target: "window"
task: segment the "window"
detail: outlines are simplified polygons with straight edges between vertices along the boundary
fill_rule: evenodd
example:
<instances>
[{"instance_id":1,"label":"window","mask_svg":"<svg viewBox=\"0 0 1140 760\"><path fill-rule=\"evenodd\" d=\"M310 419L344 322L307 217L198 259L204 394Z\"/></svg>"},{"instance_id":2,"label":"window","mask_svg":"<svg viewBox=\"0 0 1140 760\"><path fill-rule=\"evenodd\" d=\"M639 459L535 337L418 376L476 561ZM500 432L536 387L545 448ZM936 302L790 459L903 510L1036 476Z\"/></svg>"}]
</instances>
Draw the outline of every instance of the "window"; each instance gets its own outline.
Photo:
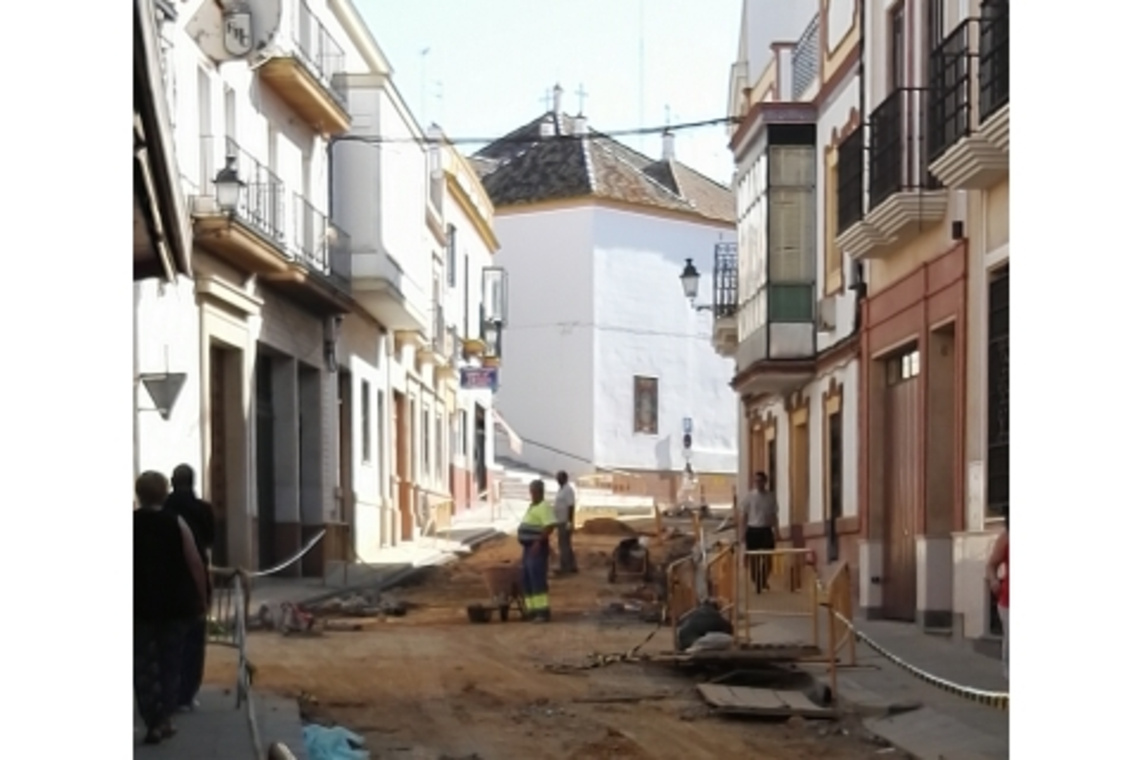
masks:
<instances>
[{"instance_id":1,"label":"window","mask_svg":"<svg viewBox=\"0 0 1140 760\"><path fill-rule=\"evenodd\" d=\"M945 15L944 0L927 0L926 9L926 50L928 54L936 48L942 40L944 35Z\"/></svg>"},{"instance_id":2,"label":"window","mask_svg":"<svg viewBox=\"0 0 1140 760\"><path fill-rule=\"evenodd\" d=\"M448 287L456 287L457 275L456 230L455 225L447 225L447 251L446 262Z\"/></svg>"},{"instance_id":3,"label":"window","mask_svg":"<svg viewBox=\"0 0 1140 760\"><path fill-rule=\"evenodd\" d=\"M383 391L378 391L376 398L376 409L377 455L376 459L377 469L379 473L382 492L387 488L385 453L386 432L385 425L386 420L385 415L385 395Z\"/></svg>"},{"instance_id":4,"label":"window","mask_svg":"<svg viewBox=\"0 0 1140 760\"><path fill-rule=\"evenodd\" d=\"M658 431L658 382L656 378L640 376L634 376L634 432L643 434L656 435Z\"/></svg>"},{"instance_id":5,"label":"window","mask_svg":"<svg viewBox=\"0 0 1140 760\"><path fill-rule=\"evenodd\" d=\"M811 322L814 318L815 294L815 182L815 147L808 145L778 145L770 147L768 206L768 280L769 284L768 319L772 322Z\"/></svg>"},{"instance_id":6,"label":"window","mask_svg":"<svg viewBox=\"0 0 1140 760\"><path fill-rule=\"evenodd\" d=\"M371 461L371 451L372 429L371 419L370 415L371 407L370 401L371 397L371 391L369 382L362 379L361 386L361 444L362 460L366 462Z\"/></svg>"},{"instance_id":7,"label":"window","mask_svg":"<svg viewBox=\"0 0 1140 760\"><path fill-rule=\"evenodd\" d=\"M839 560L839 539L836 522L843 516L843 447L842 388L838 387L833 391L828 391L824 397L824 405L825 419L823 433L824 455L824 518L827 523L827 536L828 562L834 562Z\"/></svg>"},{"instance_id":8,"label":"window","mask_svg":"<svg viewBox=\"0 0 1140 760\"><path fill-rule=\"evenodd\" d=\"M460 410L458 414L458 436L457 450L460 455L466 457L468 453L468 415L466 410Z\"/></svg>"},{"instance_id":9,"label":"window","mask_svg":"<svg viewBox=\"0 0 1140 760\"><path fill-rule=\"evenodd\" d=\"M918 348L912 348L888 360L886 368L888 385L895 385L919 376L920 370L920 360Z\"/></svg>"},{"instance_id":10,"label":"window","mask_svg":"<svg viewBox=\"0 0 1140 760\"><path fill-rule=\"evenodd\" d=\"M436 413L435 441L435 475L437 482L443 482L445 474L446 452L446 440L444 434L444 428L443 417L441 413Z\"/></svg>"},{"instance_id":11,"label":"window","mask_svg":"<svg viewBox=\"0 0 1140 760\"><path fill-rule=\"evenodd\" d=\"M905 7L905 0L900 0L890 14L890 63L889 80L892 91L905 87L907 59L905 55L906 22Z\"/></svg>"},{"instance_id":12,"label":"window","mask_svg":"<svg viewBox=\"0 0 1140 760\"><path fill-rule=\"evenodd\" d=\"M1009 460L1010 414L1009 362L1010 348L1009 317L1010 313L1009 292L1009 267L1005 266L994 274L989 285L988 328L987 405L986 517L996 518L1004 516L1009 508Z\"/></svg>"},{"instance_id":13,"label":"window","mask_svg":"<svg viewBox=\"0 0 1140 760\"><path fill-rule=\"evenodd\" d=\"M469 257L465 254L463 263L464 267L463 292L463 334L464 338L472 337L472 333L470 329L470 306L469 302L470 294L470 276Z\"/></svg>"},{"instance_id":14,"label":"window","mask_svg":"<svg viewBox=\"0 0 1140 760\"><path fill-rule=\"evenodd\" d=\"M430 443L431 421L430 412L425 403L422 410L421 423L422 468L422 476L425 478L429 477L431 472L431 450Z\"/></svg>"}]
</instances>

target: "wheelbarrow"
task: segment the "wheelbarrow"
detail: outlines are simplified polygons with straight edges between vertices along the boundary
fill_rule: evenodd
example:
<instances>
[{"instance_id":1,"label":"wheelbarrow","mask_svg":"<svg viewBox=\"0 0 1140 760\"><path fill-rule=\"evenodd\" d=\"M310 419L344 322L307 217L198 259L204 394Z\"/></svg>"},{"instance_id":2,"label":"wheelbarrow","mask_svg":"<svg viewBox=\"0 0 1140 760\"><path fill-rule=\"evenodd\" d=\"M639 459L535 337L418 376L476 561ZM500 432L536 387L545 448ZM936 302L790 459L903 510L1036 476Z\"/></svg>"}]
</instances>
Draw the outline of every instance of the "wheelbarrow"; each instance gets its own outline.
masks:
<instances>
[{"instance_id":1,"label":"wheelbarrow","mask_svg":"<svg viewBox=\"0 0 1140 760\"><path fill-rule=\"evenodd\" d=\"M521 581L522 571L520 563L514 562L485 568L482 572L483 580L491 598L491 608L498 608L500 620L504 622L508 620L511 607L516 605L522 617L526 617L526 610L522 594Z\"/></svg>"}]
</instances>

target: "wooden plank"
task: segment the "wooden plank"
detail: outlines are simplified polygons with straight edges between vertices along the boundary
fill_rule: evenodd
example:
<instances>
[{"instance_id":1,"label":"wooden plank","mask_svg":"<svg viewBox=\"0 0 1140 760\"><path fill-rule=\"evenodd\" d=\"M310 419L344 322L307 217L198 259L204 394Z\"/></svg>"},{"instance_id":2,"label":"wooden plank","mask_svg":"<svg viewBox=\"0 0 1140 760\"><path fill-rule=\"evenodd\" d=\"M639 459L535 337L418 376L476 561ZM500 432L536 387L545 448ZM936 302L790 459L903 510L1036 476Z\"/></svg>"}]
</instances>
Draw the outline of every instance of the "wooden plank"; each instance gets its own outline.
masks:
<instances>
[{"instance_id":1,"label":"wooden plank","mask_svg":"<svg viewBox=\"0 0 1140 760\"><path fill-rule=\"evenodd\" d=\"M798 715L808 717L831 717L832 713L830 709L818 706L801 693L793 691L781 691L760 688L723 686L718 684L701 684L697 686L699 695L713 708L725 712L765 716L787 716Z\"/></svg>"},{"instance_id":2,"label":"wooden plank","mask_svg":"<svg viewBox=\"0 0 1140 760\"><path fill-rule=\"evenodd\" d=\"M774 695L780 699L788 708L796 714L808 716L813 715L826 715L830 714L830 710L820 706L811 701L805 694L797 691L775 691Z\"/></svg>"}]
</instances>

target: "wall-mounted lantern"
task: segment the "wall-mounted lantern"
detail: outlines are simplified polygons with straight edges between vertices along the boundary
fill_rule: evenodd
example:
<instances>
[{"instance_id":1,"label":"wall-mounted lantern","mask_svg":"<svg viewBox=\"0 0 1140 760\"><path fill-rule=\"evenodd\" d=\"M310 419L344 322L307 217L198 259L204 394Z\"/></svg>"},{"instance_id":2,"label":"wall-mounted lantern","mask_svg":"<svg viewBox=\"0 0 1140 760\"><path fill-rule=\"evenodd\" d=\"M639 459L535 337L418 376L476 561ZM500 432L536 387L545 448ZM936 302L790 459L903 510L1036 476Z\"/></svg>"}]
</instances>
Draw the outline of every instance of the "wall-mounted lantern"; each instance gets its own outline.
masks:
<instances>
[{"instance_id":1,"label":"wall-mounted lantern","mask_svg":"<svg viewBox=\"0 0 1140 760\"><path fill-rule=\"evenodd\" d=\"M217 174L214 180L216 199L219 207L227 213L231 213L237 208L241 191L245 186L238 173L236 165L236 156L227 156L225 165Z\"/></svg>"}]
</instances>

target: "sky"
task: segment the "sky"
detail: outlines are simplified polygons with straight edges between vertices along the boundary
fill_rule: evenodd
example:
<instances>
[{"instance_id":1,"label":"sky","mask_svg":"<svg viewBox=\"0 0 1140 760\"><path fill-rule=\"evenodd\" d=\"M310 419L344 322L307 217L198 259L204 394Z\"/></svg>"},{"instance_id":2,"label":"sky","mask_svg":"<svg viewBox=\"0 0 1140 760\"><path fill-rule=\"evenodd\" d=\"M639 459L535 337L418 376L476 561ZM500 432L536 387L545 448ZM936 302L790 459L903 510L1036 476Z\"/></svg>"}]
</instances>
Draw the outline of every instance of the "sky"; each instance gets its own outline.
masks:
<instances>
[{"instance_id":1,"label":"sky","mask_svg":"<svg viewBox=\"0 0 1140 760\"><path fill-rule=\"evenodd\" d=\"M579 110L579 89L586 91L583 110L591 127L603 132L665 125L692 122L726 116L729 71L737 50L741 0L394 0L354 0L394 69L394 82L422 125L437 123L453 138L496 138L536 118L546 110L546 94L557 83L563 87L562 110L574 116ZM675 158L718 181L729 184L733 168L726 127L717 125L676 132ZM661 139L656 134L618 138L654 158L660 157ZM480 145L462 145L463 152L472 153Z\"/></svg>"}]
</instances>

